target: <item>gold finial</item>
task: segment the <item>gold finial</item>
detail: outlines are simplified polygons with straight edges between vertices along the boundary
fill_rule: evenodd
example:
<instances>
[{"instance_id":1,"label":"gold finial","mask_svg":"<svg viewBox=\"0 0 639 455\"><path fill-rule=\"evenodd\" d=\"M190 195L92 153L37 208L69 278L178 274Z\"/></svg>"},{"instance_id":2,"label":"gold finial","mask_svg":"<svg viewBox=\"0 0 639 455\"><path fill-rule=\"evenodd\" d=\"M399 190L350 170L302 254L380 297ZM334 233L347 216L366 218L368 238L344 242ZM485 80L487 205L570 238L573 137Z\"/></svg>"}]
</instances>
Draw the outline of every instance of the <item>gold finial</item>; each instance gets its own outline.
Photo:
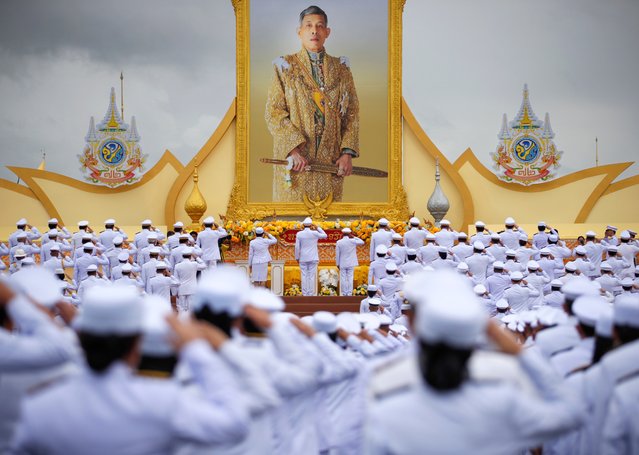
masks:
<instances>
[{"instance_id":1,"label":"gold finial","mask_svg":"<svg viewBox=\"0 0 639 455\"><path fill-rule=\"evenodd\" d=\"M198 184L199 177L198 176L198 166L196 163L193 174L193 188L185 203L185 209L192 222L187 228L187 230L192 230L199 231L201 228L200 220L207 208L207 204L199 189Z\"/></svg>"}]
</instances>

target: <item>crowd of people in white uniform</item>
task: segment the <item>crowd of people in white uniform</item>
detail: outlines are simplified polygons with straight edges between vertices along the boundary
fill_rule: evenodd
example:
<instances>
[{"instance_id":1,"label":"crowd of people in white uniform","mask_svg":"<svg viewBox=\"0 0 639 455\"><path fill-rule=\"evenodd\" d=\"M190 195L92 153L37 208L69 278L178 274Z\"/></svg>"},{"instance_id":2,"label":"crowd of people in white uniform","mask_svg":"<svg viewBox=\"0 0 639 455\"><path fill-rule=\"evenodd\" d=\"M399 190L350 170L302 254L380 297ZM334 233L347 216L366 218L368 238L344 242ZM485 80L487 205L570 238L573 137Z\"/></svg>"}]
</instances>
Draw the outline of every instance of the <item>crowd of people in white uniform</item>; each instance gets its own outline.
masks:
<instances>
[{"instance_id":1,"label":"crowd of people in white uniform","mask_svg":"<svg viewBox=\"0 0 639 455\"><path fill-rule=\"evenodd\" d=\"M220 263L219 240L228 234L209 217L196 237L177 222L169 237L146 220L131 240L110 218L99 235L83 220L73 234L52 219L44 235L22 218L0 254L9 257L9 266L0 275L0 452L44 454L270 454L361 454L484 453L639 454L639 269L635 264L639 246L634 232L609 226L601 240L591 231L571 250L556 231L542 222L532 239L509 217L502 232L492 233L478 220L473 236L453 231L446 219L434 235L413 218L405 235L394 233L383 218L371 238L368 294L357 312L334 314L328 309L301 318L287 311L284 301L263 287L267 282L268 249L276 240L260 228L250 246L251 280L240 268ZM310 295L317 266L317 242L325 233L308 218L295 246L305 292ZM351 294L360 240L346 229L335 247L342 294Z\"/></svg>"}]
</instances>

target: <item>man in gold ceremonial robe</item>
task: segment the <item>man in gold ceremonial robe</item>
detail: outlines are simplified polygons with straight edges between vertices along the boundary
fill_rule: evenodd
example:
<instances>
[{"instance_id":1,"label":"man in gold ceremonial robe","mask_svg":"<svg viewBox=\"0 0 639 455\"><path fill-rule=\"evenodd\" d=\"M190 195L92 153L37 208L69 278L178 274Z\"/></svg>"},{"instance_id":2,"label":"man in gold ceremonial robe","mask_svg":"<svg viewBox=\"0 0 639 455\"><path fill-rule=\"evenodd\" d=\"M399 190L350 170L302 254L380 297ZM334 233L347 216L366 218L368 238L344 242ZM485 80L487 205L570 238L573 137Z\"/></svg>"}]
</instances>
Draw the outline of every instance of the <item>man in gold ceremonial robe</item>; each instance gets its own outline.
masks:
<instances>
[{"instance_id":1,"label":"man in gold ceremonial robe","mask_svg":"<svg viewBox=\"0 0 639 455\"><path fill-rule=\"evenodd\" d=\"M273 200L277 202L301 202L305 194L312 200L326 199L331 193L334 201L341 201L344 178L352 174L352 159L359 156L359 104L347 57L334 57L326 54L324 43L330 34L326 12L316 6L310 6L300 13L300 23L297 32L302 44L302 50L297 53L278 58L274 62L274 75L268 92L265 119L274 141L274 159L289 159L291 169L281 166L274 166ZM309 163L337 165L338 175L305 170Z\"/></svg>"}]
</instances>

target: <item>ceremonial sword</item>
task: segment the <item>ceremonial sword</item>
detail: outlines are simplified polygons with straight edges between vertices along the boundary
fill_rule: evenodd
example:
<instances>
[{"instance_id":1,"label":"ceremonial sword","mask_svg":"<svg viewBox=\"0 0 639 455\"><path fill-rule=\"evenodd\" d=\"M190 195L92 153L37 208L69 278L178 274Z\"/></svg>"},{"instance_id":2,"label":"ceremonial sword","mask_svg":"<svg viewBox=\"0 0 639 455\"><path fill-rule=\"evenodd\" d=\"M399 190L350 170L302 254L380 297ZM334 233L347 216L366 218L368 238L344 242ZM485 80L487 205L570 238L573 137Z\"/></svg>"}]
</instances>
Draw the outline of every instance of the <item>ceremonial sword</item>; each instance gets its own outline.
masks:
<instances>
[{"instance_id":1,"label":"ceremonial sword","mask_svg":"<svg viewBox=\"0 0 639 455\"><path fill-rule=\"evenodd\" d=\"M353 166L352 169L352 174L362 176L383 178L388 177L388 172L372 168ZM306 166L306 170L310 171L334 174L338 175L338 166L334 165L311 162ZM266 158L261 158L260 162L269 164L289 166L289 162L286 160L282 160Z\"/></svg>"}]
</instances>

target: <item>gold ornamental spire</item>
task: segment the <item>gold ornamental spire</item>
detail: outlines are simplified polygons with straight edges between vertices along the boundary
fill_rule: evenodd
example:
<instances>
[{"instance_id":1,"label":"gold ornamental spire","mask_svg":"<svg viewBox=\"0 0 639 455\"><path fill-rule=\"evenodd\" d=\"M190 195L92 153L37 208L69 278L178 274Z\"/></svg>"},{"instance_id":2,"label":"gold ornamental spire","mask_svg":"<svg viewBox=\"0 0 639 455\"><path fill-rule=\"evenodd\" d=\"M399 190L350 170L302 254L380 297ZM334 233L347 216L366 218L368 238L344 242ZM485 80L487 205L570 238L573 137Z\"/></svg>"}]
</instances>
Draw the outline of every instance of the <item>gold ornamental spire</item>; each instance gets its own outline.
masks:
<instances>
[{"instance_id":1,"label":"gold ornamental spire","mask_svg":"<svg viewBox=\"0 0 639 455\"><path fill-rule=\"evenodd\" d=\"M193 175L193 188L185 203L184 209L193 222L187 228L187 230L195 231L199 231L201 228L200 220L207 208L207 204L199 189L198 184L199 177L198 176L198 166L196 163Z\"/></svg>"}]
</instances>

